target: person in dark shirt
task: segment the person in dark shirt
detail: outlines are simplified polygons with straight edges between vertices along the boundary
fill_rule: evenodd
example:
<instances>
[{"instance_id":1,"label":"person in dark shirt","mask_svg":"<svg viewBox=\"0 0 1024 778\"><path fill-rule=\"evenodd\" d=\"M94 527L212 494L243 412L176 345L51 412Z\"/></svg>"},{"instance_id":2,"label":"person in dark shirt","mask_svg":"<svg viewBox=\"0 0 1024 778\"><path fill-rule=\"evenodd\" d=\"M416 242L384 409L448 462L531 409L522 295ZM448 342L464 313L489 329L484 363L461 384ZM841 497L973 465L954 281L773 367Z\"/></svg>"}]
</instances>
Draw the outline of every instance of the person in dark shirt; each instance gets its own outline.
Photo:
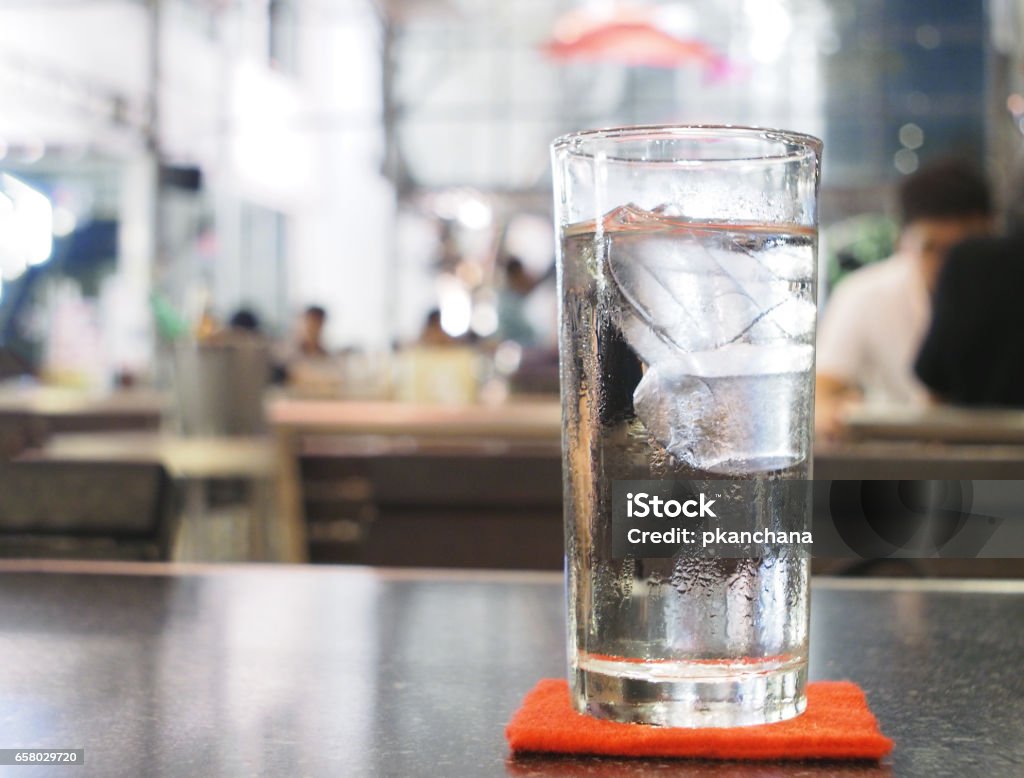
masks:
<instances>
[{"instance_id":1,"label":"person in dark shirt","mask_svg":"<svg viewBox=\"0 0 1024 778\"><path fill-rule=\"evenodd\" d=\"M1024 229L1005 237L971 239L953 248L939 276L933 299L933 318L915 363L915 372L937 400L960 406L1024 407L1024 250Z\"/></svg>"}]
</instances>

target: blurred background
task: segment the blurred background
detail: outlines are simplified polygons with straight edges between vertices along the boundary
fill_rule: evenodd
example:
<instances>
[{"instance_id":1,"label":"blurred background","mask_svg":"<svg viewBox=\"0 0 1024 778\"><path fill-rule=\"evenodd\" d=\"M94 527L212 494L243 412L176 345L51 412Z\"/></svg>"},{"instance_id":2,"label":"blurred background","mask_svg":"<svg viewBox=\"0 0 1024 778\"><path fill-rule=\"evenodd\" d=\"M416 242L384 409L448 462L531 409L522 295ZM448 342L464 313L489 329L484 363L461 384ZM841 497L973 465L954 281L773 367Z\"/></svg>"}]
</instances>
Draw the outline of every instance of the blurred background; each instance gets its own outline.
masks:
<instances>
[{"instance_id":1,"label":"blurred background","mask_svg":"<svg viewBox=\"0 0 1024 778\"><path fill-rule=\"evenodd\" d=\"M823 137L821 297L846 273L892 254L898 232L893 191L929 161L956 155L986 172L997 197L1011 185L1024 131L1024 4L1011 0L924 3L907 0L518 0L0 0L0 445L8 462L0 492L3 554L265 559L545 567L561 565L554 259L548 144L559 134L588 127L663 123L735 123L792 129ZM945 440L950 477L1020 477L1019 420L1001 418L996 426L1006 456L964 476L984 440ZM861 464L881 462L877 440L822 460L829 477L859 477ZM904 429L886 454L915 479L925 458Z\"/></svg>"}]
</instances>

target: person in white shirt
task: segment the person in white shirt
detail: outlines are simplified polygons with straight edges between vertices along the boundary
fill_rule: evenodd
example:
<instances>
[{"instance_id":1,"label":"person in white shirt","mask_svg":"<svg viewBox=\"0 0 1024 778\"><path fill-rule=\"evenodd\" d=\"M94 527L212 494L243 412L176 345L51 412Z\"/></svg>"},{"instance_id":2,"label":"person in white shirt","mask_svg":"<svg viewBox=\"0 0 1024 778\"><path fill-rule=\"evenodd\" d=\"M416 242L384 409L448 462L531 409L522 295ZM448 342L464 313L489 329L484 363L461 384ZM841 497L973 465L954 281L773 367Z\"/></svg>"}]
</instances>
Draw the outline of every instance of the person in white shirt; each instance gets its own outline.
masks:
<instances>
[{"instance_id":1,"label":"person in white shirt","mask_svg":"<svg viewBox=\"0 0 1024 778\"><path fill-rule=\"evenodd\" d=\"M819 324L816 363L816 434L827 438L842 434L842 412L850 403L867 402L878 404L923 405L929 401L929 393L914 375L913 365L931 318L931 292L950 248L966 238L991 231L993 220L992 200L986 181L972 166L957 160L945 160L924 168L904 180L899 191L901 230L896 255L852 273L838 284L824 308Z\"/></svg>"}]
</instances>

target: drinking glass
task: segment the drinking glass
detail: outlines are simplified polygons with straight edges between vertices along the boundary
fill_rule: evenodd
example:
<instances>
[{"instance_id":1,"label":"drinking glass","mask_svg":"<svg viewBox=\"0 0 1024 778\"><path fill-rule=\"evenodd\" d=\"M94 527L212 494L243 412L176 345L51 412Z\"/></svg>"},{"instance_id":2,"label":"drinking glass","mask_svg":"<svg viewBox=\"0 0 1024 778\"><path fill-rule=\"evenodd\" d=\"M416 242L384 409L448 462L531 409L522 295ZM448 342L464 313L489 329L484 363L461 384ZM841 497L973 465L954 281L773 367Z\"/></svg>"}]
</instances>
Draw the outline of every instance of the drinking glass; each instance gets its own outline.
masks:
<instances>
[{"instance_id":1,"label":"drinking glass","mask_svg":"<svg viewBox=\"0 0 1024 778\"><path fill-rule=\"evenodd\" d=\"M656 559L613 553L612 498L615 481L757 482L756 497L743 507L754 525L796 530L809 528L810 492L783 492L772 485L810 479L816 303L817 200L822 142L793 132L729 126L658 126L585 131L561 137L552 146L558 261L561 396L563 412L563 463L570 683L575 709L602 718L666 726L725 727L773 722L799 715L805 708L810 563L805 556L767 550L744 559L682 554Z\"/></svg>"}]
</instances>

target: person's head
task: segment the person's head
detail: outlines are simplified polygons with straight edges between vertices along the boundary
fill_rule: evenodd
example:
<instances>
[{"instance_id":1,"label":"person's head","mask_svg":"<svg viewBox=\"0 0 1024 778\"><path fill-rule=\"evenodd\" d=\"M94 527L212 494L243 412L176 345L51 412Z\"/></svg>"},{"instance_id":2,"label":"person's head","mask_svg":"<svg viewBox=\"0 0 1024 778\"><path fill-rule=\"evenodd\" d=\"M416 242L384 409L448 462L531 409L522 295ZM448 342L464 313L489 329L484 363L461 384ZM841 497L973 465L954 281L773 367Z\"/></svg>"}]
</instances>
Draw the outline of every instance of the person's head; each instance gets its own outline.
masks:
<instances>
[{"instance_id":1,"label":"person's head","mask_svg":"<svg viewBox=\"0 0 1024 778\"><path fill-rule=\"evenodd\" d=\"M532 287L532 280L523 263L518 257L512 256L505 262L505 276L506 284L510 289L523 294L529 292Z\"/></svg>"},{"instance_id":2,"label":"person's head","mask_svg":"<svg viewBox=\"0 0 1024 778\"><path fill-rule=\"evenodd\" d=\"M949 250L956 244L969 237L990 231L993 223L993 205L988 185L984 177L971 165L961 160L950 159L928 165L904 180L899 191L901 223L900 249L917 261L928 289L933 288Z\"/></svg>"},{"instance_id":3,"label":"person's head","mask_svg":"<svg viewBox=\"0 0 1024 778\"><path fill-rule=\"evenodd\" d=\"M255 312L247 308L240 308L229 318L229 327L233 330L239 330L252 333L259 333L261 328L258 316Z\"/></svg>"},{"instance_id":4,"label":"person's head","mask_svg":"<svg viewBox=\"0 0 1024 778\"><path fill-rule=\"evenodd\" d=\"M442 326L442 318L440 309L434 308L428 313L421 331L419 339L420 344L425 345L442 345L451 343L453 339L445 332Z\"/></svg>"},{"instance_id":5,"label":"person's head","mask_svg":"<svg viewBox=\"0 0 1024 778\"><path fill-rule=\"evenodd\" d=\"M311 305L304 310L303 317L303 336L309 343L319 344L327 316L326 310L322 307L315 305Z\"/></svg>"}]
</instances>

